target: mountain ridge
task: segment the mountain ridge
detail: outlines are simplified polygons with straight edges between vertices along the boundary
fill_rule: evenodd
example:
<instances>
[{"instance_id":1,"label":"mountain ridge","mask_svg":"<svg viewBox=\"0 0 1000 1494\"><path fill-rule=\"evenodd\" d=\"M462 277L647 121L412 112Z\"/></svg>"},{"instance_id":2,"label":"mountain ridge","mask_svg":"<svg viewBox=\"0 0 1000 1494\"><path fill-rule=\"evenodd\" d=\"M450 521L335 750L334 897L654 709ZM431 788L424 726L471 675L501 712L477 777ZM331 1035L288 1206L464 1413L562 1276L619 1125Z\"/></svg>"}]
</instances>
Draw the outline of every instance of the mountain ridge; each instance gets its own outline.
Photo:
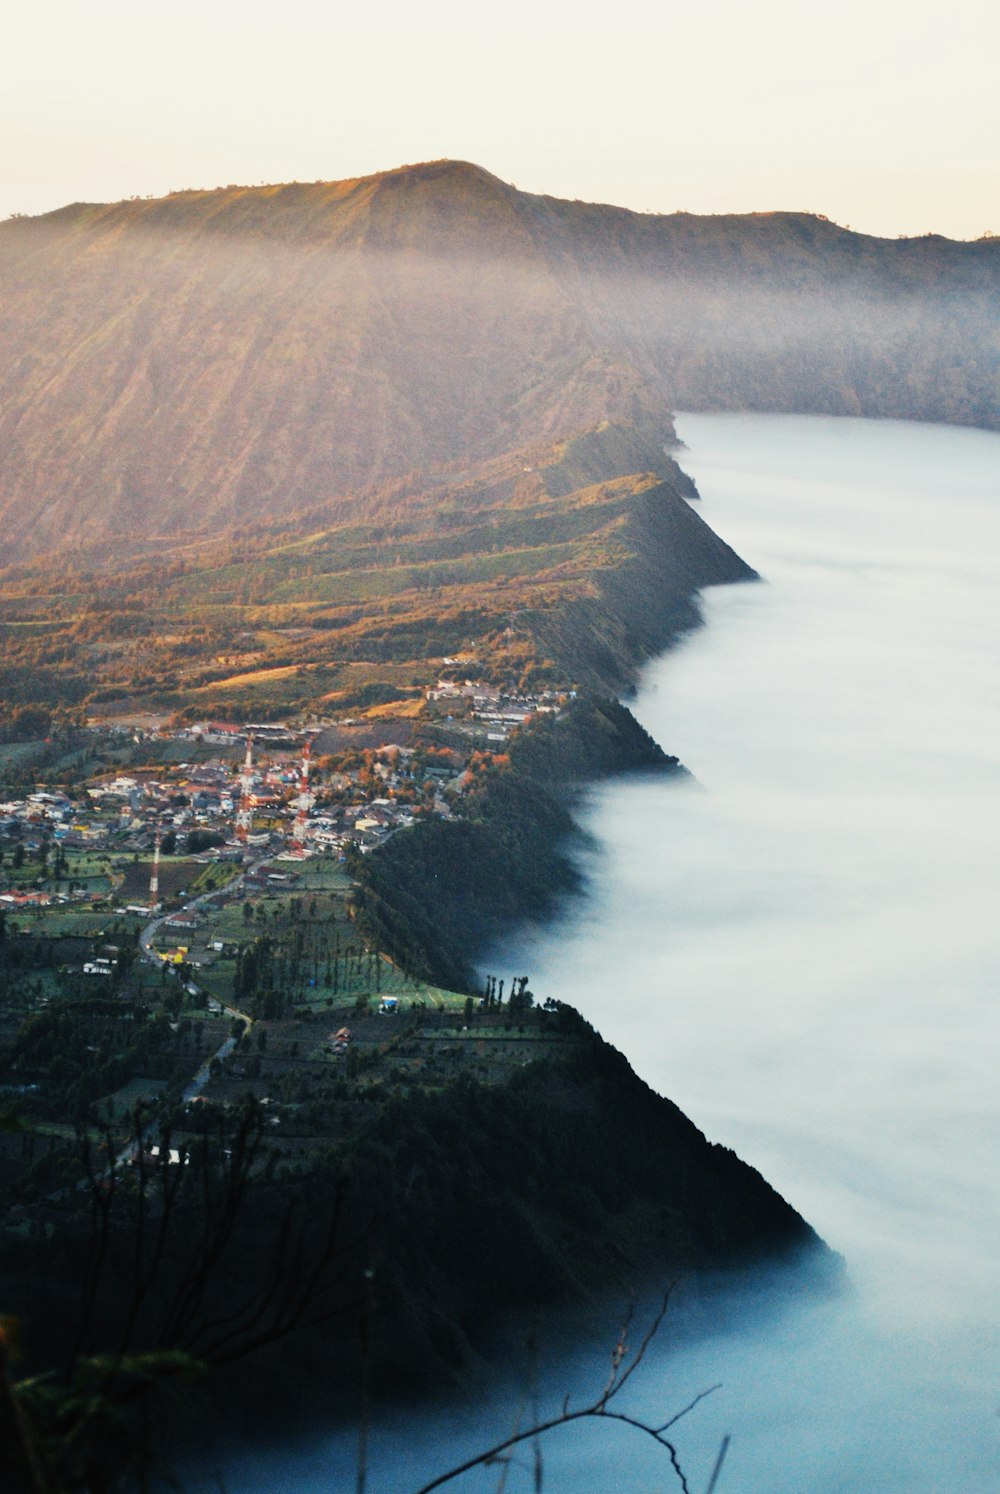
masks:
<instances>
[{"instance_id":1,"label":"mountain ridge","mask_svg":"<svg viewBox=\"0 0 1000 1494\"><path fill-rule=\"evenodd\" d=\"M1000 424L1000 241L878 240L804 214L654 215L524 193L471 163L442 160L336 182L183 191L161 198L78 205L0 225L0 512L10 558L129 531L170 533L282 515L416 471L463 460L478 461L615 420L659 429L671 440L671 408L777 410Z\"/></svg>"},{"instance_id":2,"label":"mountain ridge","mask_svg":"<svg viewBox=\"0 0 1000 1494\"><path fill-rule=\"evenodd\" d=\"M80 211L107 210L146 203L164 203L179 199L216 198L231 194L272 198L276 194L286 195L335 192L338 197L349 195L361 188L410 179L430 180L453 177L478 181L510 196L619 214L628 218L706 223L741 223L772 220L815 225L828 233L879 244L911 244L929 242L971 247L995 245L998 235L984 234L974 239L960 239L930 231L920 234L881 235L865 233L812 210L787 207L735 212L694 213L679 208L671 211L637 210L611 201L560 198L551 193L523 191L474 161L445 157L427 161L407 163L354 177L266 183L231 183L224 186L179 188L163 194L104 200L81 199L39 214L12 213L5 223L44 224Z\"/></svg>"}]
</instances>

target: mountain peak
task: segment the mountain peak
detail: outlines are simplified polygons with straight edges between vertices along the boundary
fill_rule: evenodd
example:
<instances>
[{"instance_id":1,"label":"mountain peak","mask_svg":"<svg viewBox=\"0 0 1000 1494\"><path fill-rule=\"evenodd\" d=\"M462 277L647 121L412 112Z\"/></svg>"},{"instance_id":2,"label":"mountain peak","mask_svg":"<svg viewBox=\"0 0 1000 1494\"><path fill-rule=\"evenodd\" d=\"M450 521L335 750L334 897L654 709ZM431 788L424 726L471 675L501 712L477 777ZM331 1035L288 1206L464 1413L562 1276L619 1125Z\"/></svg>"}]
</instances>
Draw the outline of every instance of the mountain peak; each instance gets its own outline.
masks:
<instances>
[{"instance_id":1,"label":"mountain peak","mask_svg":"<svg viewBox=\"0 0 1000 1494\"><path fill-rule=\"evenodd\" d=\"M460 181L493 189L499 188L505 191L514 190L497 176L475 163L460 159L444 158L435 161L406 164L376 174L371 180L396 181L404 180L426 182L445 180Z\"/></svg>"}]
</instances>

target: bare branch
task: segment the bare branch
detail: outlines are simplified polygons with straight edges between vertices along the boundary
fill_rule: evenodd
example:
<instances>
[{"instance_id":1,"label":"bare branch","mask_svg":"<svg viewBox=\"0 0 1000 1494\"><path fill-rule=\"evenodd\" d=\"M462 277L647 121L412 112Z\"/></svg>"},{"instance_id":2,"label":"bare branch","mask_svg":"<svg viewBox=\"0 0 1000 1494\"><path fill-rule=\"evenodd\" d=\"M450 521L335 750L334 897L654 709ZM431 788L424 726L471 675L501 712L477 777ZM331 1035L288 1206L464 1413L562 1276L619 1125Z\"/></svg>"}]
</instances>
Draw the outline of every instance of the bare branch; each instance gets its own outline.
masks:
<instances>
[{"instance_id":1,"label":"bare branch","mask_svg":"<svg viewBox=\"0 0 1000 1494\"><path fill-rule=\"evenodd\" d=\"M564 1398L560 1412L523 1430L517 1430L491 1447L473 1456L422 1485L413 1494L428 1494L475 1468L499 1462L506 1463L511 1449L527 1441L534 1443L534 1479L536 1489L540 1489L542 1468L539 1439L552 1430L584 1420L615 1421L651 1438L666 1451L682 1494L691 1493L675 1444L664 1434L721 1386L715 1385L699 1393L682 1409L658 1426L615 1408L611 1405L643 1360L667 1312L672 1287L667 1293L635 1352L629 1360L626 1335L633 1313L630 1309L612 1354L611 1374L600 1394L589 1405L570 1411L568 1396ZM729 1442L728 1436L724 1442L707 1492L713 1494Z\"/></svg>"},{"instance_id":2,"label":"bare branch","mask_svg":"<svg viewBox=\"0 0 1000 1494\"><path fill-rule=\"evenodd\" d=\"M668 1430L697 1406L701 1401L722 1388L720 1382L700 1392L682 1409L655 1430L659 1434Z\"/></svg>"},{"instance_id":3,"label":"bare branch","mask_svg":"<svg viewBox=\"0 0 1000 1494\"><path fill-rule=\"evenodd\" d=\"M629 1363L620 1376L615 1393L622 1389L642 1363L651 1344L658 1332L668 1311L671 1297L677 1283L671 1283L664 1293L660 1307L654 1315L640 1344ZM629 1319L632 1315L630 1310Z\"/></svg>"},{"instance_id":4,"label":"bare branch","mask_svg":"<svg viewBox=\"0 0 1000 1494\"><path fill-rule=\"evenodd\" d=\"M606 1401L614 1394L619 1381L619 1371L627 1352L627 1336L634 1312L634 1305L630 1304L611 1356L611 1366L608 1380L605 1386L602 1399Z\"/></svg>"},{"instance_id":5,"label":"bare branch","mask_svg":"<svg viewBox=\"0 0 1000 1494\"><path fill-rule=\"evenodd\" d=\"M716 1462L708 1485L705 1494L714 1494L715 1489L727 1454L731 1439L728 1433L722 1440Z\"/></svg>"}]
</instances>

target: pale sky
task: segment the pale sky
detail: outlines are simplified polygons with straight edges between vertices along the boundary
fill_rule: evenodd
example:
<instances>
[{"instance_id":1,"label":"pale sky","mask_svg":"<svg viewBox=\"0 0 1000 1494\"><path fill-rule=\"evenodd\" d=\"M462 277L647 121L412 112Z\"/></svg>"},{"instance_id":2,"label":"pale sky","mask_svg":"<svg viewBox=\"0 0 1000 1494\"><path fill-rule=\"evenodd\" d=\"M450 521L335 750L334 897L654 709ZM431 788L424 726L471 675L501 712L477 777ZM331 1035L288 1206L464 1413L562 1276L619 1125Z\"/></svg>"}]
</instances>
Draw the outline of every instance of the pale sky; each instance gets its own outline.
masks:
<instances>
[{"instance_id":1,"label":"pale sky","mask_svg":"<svg viewBox=\"0 0 1000 1494\"><path fill-rule=\"evenodd\" d=\"M557 0L508 0L493 9L445 0L344 10L303 0L175 0L170 4L115 0L21 0L19 12L5 21L0 99L0 215L43 212L75 200L104 201L189 187L357 176L408 162L449 157L473 160L523 189L647 210L710 212L792 209L815 211L862 231L888 236L934 231L965 239L1000 230L1000 119L995 72L1000 49L999 8L985 0L955 0L949 7L923 0L706 0L688 5L632 0L601 6Z\"/></svg>"}]
</instances>

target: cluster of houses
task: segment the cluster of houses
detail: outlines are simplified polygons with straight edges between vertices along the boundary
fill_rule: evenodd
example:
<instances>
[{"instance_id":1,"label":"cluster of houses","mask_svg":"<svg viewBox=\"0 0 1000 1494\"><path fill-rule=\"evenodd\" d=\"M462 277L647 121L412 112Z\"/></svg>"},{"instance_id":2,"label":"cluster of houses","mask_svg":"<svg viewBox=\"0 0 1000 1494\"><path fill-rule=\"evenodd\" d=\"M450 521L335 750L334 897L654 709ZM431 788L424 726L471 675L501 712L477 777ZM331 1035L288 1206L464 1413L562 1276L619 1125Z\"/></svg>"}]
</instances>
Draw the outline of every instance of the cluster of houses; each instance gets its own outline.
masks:
<instances>
[{"instance_id":1,"label":"cluster of houses","mask_svg":"<svg viewBox=\"0 0 1000 1494\"><path fill-rule=\"evenodd\" d=\"M45 850L50 876L58 876L58 848L148 856L156 840L170 853L241 859L248 850L291 862L316 854L340 855L349 843L368 851L422 814L449 818L467 782L463 752L390 744L358 755L354 765L318 774L301 745L304 735L284 723L231 724L202 721L171 735L230 750L216 759L99 776L71 793L38 791L0 804L0 907L46 906L53 894L23 886L24 878L4 874L27 858L38 861ZM426 692L427 716L446 720L460 741L501 749L513 731L538 714L559 712L570 697L564 692L509 693L481 679L459 677L456 667ZM467 666L473 660L444 660L446 666ZM58 897L85 895L71 886Z\"/></svg>"},{"instance_id":2,"label":"cluster of houses","mask_svg":"<svg viewBox=\"0 0 1000 1494\"><path fill-rule=\"evenodd\" d=\"M20 858L37 858L43 848L103 845L109 836L106 823L97 823L90 813L90 805L85 799L73 798L66 794L40 791L0 803L0 858L7 866L16 865ZM19 896L22 902L29 900L39 901L39 895L25 892ZM12 893L7 901L14 900Z\"/></svg>"},{"instance_id":3,"label":"cluster of houses","mask_svg":"<svg viewBox=\"0 0 1000 1494\"><path fill-rule=\"evenodd\" d=\"M171 777L121 776L101 779L73 793L38 793L0 805L0 835L22 845L26 854L34 855L46 844L51 850L60 846L79 850L111 848L118 852L144 851L152 828L185 830L209 823L209 802L198 786L191 794L188 785ZM221 813L232 806L232 801L219 797L216 806Z\"/></svg>"},{"instance_id":4,"label":"cluster of houses","mask_svg":"<svg viewBox=\"0 0 1000 1494\"><path fill-rule=\"evenodd\" d=\"M44 908L50 906L54 900L52 895L43 891L18 891L8 890L0 893L0 909L7 911L17 911L35 908Z\"/></svg>"},{"instance_id":5,"label":"cluster of houses","mask_svg":"<svg viewBox=\"0 0 1000 1494\"><path fill-rule=\"evenodd\" d=\"M288 751L268 753L268 762L238 773L231 762L219 760L99 778L71 793L38 792L0 804L0 906L46 905L51 899L50 893L19 888L20 878L3 874L26 859L36 861L45 849L51 875L58 848L147 856L158 837L166 854L187 852L216 859L240 859L246 850L268 850L290 860L317 853L339 854L350 841L369 850L394 831L412 823L417 812L451 816L451 795L461 791L462 763L458 759L426 768L414 765L414 748L391 746L369 754L363 768L329 773L306 784L301 760Z\"/></svg>"},{"instance_id":6,"label":"cluster of houses","mask_svg":"<svg viewBox=\"0 0 1000 1494\"><path fill-rule=\"evenodd\" d=\"M469 723L477 731L484 731L488 743L504 743L511 733L536 715L557 713L570 697L566 692L550 690L534 693L508 693L481 680L443 678L427 691L426 700L436 711Z\"/></svg>"}]
</instances>

